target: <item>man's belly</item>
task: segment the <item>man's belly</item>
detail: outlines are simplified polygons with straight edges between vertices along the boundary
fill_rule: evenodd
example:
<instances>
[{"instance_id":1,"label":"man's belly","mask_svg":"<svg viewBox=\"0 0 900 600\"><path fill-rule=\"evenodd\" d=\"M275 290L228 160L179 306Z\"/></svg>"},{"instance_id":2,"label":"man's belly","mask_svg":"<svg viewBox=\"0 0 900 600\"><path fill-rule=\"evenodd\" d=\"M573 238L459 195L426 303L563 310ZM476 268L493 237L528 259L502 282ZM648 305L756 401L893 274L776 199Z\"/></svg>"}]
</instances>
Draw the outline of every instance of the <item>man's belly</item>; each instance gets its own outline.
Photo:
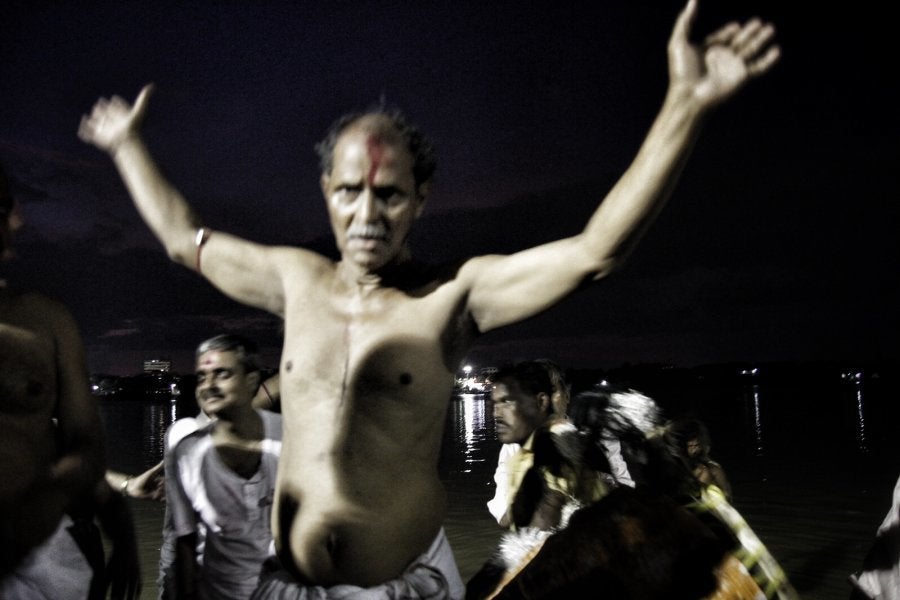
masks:
<instances>
[{"instance_id":1,"label":"man's belly","mask_svg":"<svg viewBox=\"0 0 900 600\"><path fill-rule=\"evenodd\" d=\"M326 477L319 481L325 486L317 486L314 478L294 483L287 478L277 493L274 538L282 562L301 581L327 586L342 583L370 587L398 577L415 558L427 550L440 529L446 511L446 496L436 475L397 481L390 486L374 486L383 490L392 489L390 494L372 492L350 499L336 487L328 489Z\"/></svg>"}]
</instances>

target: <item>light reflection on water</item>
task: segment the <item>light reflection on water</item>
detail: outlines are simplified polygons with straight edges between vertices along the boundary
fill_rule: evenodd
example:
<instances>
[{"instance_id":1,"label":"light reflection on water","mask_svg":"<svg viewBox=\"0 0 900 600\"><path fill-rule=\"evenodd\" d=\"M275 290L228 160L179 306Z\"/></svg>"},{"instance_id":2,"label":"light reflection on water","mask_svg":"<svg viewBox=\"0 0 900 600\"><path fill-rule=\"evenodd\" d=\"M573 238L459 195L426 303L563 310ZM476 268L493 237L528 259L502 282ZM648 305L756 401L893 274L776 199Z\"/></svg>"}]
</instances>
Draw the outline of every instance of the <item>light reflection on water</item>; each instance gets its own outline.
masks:
<instances>
[{"instance_id":1,"label":"light reflection on water","mask_svg":"<svg viewBox=\"0 0 900 600\"><path fill-rule=\"evenodd\" d=\"M749 425L752 435L754 452L756 456L763 456L765 452L765 448L763 440L762 398L759 385L754 383L749 385L744 391L745 399L745 403L749 406L751 418L751 422Z\"/></svg>"},{"instance_id":2,"label":"light reflection on water","mask_svg":"<svg viewBox=\"0 0 900 600\"><path fill-rule=\"evenodd\" d=\"M866 410L864 388L864 381L861 377L853 379L851 393L855 397L856 435L857 447L861 453L868 453L869 449L867 437L866 414Z\"/></svg>"},{"instance_id":3,"label":"light reflection on water","mask_svg":"<svg viewBox=\"0 0 900 600\"><path fill-rule=\"evenodd\" d=\"M446 474L482 472L486 466L492 470L496 463L496 444L494 436L493 416L491 410L491 404L484 394L462 394L453 397L448 408L442 452L441 471Z\"/></svg>"},{"instance_id":4,"label":"light reflection on water","mask_svg":"<svg viewBox=\"0 0 900 600\"><path fill-rule=\"evenodd\" d=\"M790 389L763 381L745 380L735 385L731 394L725 389L694 394L705 399L695 400L691 410L702 419L708 412L708 421L717 449L724 454L762 457L783 452L799 435L814 445L825 444L847 448L862 454L870 454L876 441L871 424L887 421L883 407L876 422L871 419L872 398L864 377L842 379L841 384L817 388L800 386ZM135 470L151 466L162 459L165 432L175 420L196 413L196 406L182 397L164 401L102 399L99 406L106 426L111 466L121 470ZM495 438L492 406L489 397L483 394L463 394L452 397L448 405L440 467L441 473L451 479L458 474L476 474L481 477L492 473L500 443ZM882 392L873 399L877 405ZM737 402L725 402L729 396Z\"/></svg>"},{"instance_id":5,"label":"light reflection on water","mask_svg":"<svg viewBox=\"0 0 900 600\"><path fill-rule=\"evenodd\" d=\"M710 425L715 456L722 461L736 488L742 513L789 569L796 572L807 568L805 543L834 534L842 540L859 538L863 542L839 544L841 549L863 548L883 516L896 473L887 465L888 476L877 475L879 464L898 454L882 450L896 447L894 390L890 385L830 381L815 386L804 380L788 386L761 379L720 386L700 387L681 394L686 406L672 406L671 413L687 407ZM448 493L449 509L444 523L463 578L470 576L487 558L501 533L484 505L493 494L492 477L500 445L496 439L490 398L482 395L454 396L448 404L439 471ZM108 438L110 467L132 473L139 472L161 460L165 430L178 418L195 414L196 405L182 397L176 401L102 400L100 404ZM145 585L140 600L155 598L155 578L163 504L146 501L130 501L136 521ZM809 596L824 599L847 597L842 586L849 570L856 568L861 557L841 554L838 568L826 573L810 573L806 585L837 590L832 596L820 592ZM870 521L831 534L827 528L848 521L848 514L868 516ZM847 463L836 463L830 458L836 449L851 450ZM821 512L833 506L854 507L852 513ZM872 498L873 508L862 509L861 499ZM852 451L871 453L861 463ZM791 520L796 515L817 515L811 520ZM893 445L884 445L888 434ZM810 532L807 522L816 523Z\"/></svg>"}]
</instances>

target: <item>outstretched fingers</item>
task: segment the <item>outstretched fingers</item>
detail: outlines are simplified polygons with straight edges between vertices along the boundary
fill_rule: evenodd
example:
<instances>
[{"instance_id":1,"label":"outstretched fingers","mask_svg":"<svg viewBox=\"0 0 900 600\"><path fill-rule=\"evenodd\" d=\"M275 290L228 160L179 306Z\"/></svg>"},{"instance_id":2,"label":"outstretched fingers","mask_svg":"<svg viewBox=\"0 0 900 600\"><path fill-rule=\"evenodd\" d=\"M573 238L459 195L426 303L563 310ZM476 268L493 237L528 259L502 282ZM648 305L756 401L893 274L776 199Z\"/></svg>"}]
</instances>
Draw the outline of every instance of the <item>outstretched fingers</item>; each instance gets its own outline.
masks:
<instances>
[{"instance_id":1,"label":"outstretched fingers","mask_svg":"<svg viewBox=\"0 0 900 600\"><path fill-rule=\"evenodd\" d=\"M729 46L740 32L741 28L740 24L734 21L726 24L707 36L704 41L706 46L720 45Z\"/></svg>"},{"instance_id":2,"label":"outstretched fingers","mask_svg":"<svg viewBox=\"0 0 900 600\"><path fill-rule=\"evenodd\" d=\"M749 72L753 75L761 74L770 68L778 59L780 55L779 47L771 44L775 34L775 29L773 25L756 19L752 22L753 28L749 28L750 22L739 37L737 51L744 59Z\"/></svg>"},{"instance_id":3,"label":"outstretched fingers","mask_svg":"<svg viewBox=\"0 0 900 600\"><path fill-rule=\"evenodd\" d=\"M780 58L780 48L776 45L770 45L775 35L775 29L772 24L764 22L758 18L752 18L742 26L736 22L729 23L708 36L705 41L706 47L719 46L725 46L745 63L748 73L755 76L765 72Z\"/></svg>"},{"instance_id":4,"label":"outstretched fingers","mask_svg":"<svg viewBox=\"0 0 900 600\"><path fill-rule=\"evenodd\" d=\"M780 57L780 49L777 45L769 48L763 55L747 63L747 68L749 73L754 76L761 75L767 71L777 62Z\"/></svg>"}]
</instances>

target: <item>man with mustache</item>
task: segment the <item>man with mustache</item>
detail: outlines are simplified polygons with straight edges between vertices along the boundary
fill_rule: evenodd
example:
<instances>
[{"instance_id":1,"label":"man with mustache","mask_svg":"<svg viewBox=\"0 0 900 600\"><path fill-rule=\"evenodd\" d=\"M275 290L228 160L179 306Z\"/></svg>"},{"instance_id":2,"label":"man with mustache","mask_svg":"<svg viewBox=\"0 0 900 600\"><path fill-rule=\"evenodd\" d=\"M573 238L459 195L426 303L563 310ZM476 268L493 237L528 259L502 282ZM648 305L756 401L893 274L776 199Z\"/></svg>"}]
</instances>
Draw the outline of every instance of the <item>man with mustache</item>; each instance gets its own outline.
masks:
<instances>
[{"instance_id":1,"label":"man with mustache","mask_svg":"<svg viewBox=\"0 0 900 600\"><path fill-rule=\"evenodd\" d=\"M167 432L165 461L166 495L175 553L171 568L176 589L173 598L248 599L256 589L264 562L271 554L272 537L269 525L274 492L278 458L281 449L282 419L280 415L253 407L253 399L262 381L255 344L239 335L222 334L201 342L196 352L196 397L204 419L197 428L173 442L174 427ZM202 536L202 554L197 543ZM161 583L168 585L167 577L161 577Z\"/></svg>"},{"instance_id":2,"label":"man with mustache","mask_svg":"<svg viewBox=\"0 0 900 600\"><path fill-rule=\"evenodd\" d=\"M560 526L564 520L563 509L575 491L575 473L568 479L550 475L545 465L535 465L535 443L546 444L543 450L555 450L553 443L554 432L573 431L574 427L565 418L554 411L553 397L555 390L547 368L540 361L526 361L502 367L494 374L491 394L496 433L499 441L517 449L507 460L504 472L506 493L503 506L496 509L502 516L497 520L502 527L513 529L527 527L548 531ZM589 501L599 499L608 489L597 472ZM522 495L516 498L521 489Z\"/></svg>"},{"instance_id":3,"label":"man with mustache","mask_svg":"<svg viewBox=\"0 0 900 600\"><path fill-rule=\"evenodd\" d=\"M174 260L201 273L229 297L283 317L285 335L280 367L284 435L272 527L281 562L298 584L375 586L393 581L402 597L460 598L465 593L442 529L447 500L436 470L447 403L457 367L480 334L527 319L549 308L586 283L604 278L618 266L667 199L708 114L755 77L767 72L779 57L772 26L755 19L722 27L698 45L688 39L698 2L690 0L676 21L668 46L670 81L663 105L632 165L603 201L581 234L506 256L488 255L437 267L414 261L408 243L411 227L425 208L435 164L430 144L401 118L378 111L340 119L319 147L322 161L321 185L341 259L336 262L303 248L268 246L209 229L158 169L140 136L140 124L147 109L150 87L143 89L133 106L118 97L100 100L78 129L81 138L110 154L143 217Z\"/></svg>"}]
</instances>

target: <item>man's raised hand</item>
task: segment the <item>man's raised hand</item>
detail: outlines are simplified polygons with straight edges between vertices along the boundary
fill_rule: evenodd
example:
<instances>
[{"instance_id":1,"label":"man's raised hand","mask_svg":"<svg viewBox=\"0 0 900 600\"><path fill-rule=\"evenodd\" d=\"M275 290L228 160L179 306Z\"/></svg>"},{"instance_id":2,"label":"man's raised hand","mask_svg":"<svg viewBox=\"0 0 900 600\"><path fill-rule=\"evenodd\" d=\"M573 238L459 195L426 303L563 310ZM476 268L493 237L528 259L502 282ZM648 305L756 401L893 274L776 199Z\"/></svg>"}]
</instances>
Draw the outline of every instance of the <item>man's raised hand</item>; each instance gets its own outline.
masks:
<instances>
[{"instance_id":1,"label":"man's raised hand","mask_svg":"<svg viewBox=\"0 0 900 600\"><path fill-rule=\"evenodd\" d=\"M708 36L702 45L692 45L689 41L690 31L697 12L698 0L689 0L679 16L673 29L668 48L669 58L670 85L691 88L691 92L704 106L712 106L722 102L730 97L751 78L764 74L776 63L780 56L780 49L773 41L775 34L774 26L755 17L744 23L730 22Z\"/></svg>"},{"instance_id":2,"label":"man's raised hand","mask_svg":"<svg viewBox=\"0 0 900 600\"><path fill-rule=\"evenodd\" d=\"M122 142L132 136L136 136L145 115L147 103L153 90L153 84L148 84L142 88L133 106L119 96L114 96L110 99L102 98L96 102L90 114L82 117L78 131L79 138L111 154L115 152Z\"/></svg>"}]
</instances>

